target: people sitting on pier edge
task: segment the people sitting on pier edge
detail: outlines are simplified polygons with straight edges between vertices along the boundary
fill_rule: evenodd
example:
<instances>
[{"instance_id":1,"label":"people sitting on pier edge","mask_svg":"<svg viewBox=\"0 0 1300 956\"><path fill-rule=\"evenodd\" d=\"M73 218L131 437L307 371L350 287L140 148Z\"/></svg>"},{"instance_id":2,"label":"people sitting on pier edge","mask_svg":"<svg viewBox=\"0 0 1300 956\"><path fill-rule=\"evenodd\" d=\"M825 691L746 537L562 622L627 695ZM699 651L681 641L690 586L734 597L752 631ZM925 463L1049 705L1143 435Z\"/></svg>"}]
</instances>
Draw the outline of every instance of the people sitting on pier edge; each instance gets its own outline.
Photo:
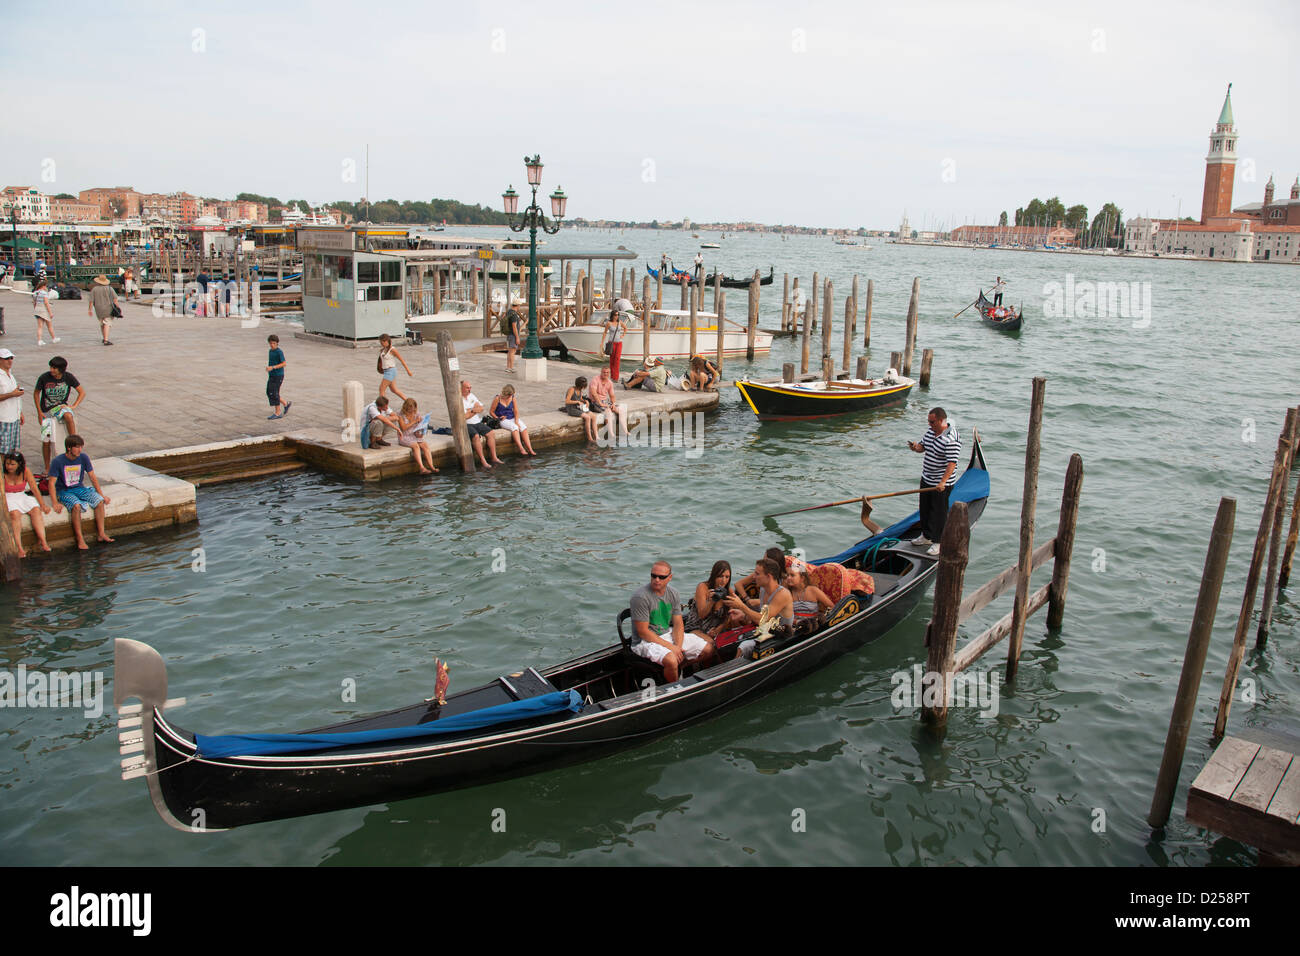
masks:
<instances>
[{"instance_id":1,"label":"people sitting on pier edge","mask_svg":"<svg viewBox=\"0 0 1300 956\"><path fill-rule=\"evenodd\" d=\"M503 463L497 454L494 432L483 420L484 407L478 398L472 393L471 384L467 379L460 382L463 408L466 416L466 423L472 446L482 466L489 470L493 465ZM490 464L484 454L484 440L492 457Z\"/></svg>"},{"instance_id":2,"label":"people sitting on pier edge","mask_svg":"<svg viewBox=\"0 0 1300 956\"><path fill-rule=\"evenodd\" d=\"M429 416L420 414L416 400L408 397L402 405L398 418L399 444L410 449L420 474L425 475L438 473L438 469L433 466L432 454L426 439L429 421Z\"/></svg>"},{"instance_id":3,"label":"people sitting on pier edge","mask_svg":"<svg viewBox=\"0 0 1300 956\"><path fill-rule=\"evenodd\" d=\"M1003 291L1007 283L1002 277L998 276L994 285L991 290L993 294L993 305L998 306L1002 305Z\"/></svg>"},{"instance_id":4,"label":"people sitting on pier edge","mask_svg":"<svg viewBox=\"0 0 1300 956\"><path fill-rule=\"evenodd\" d=\"M384 439L388 432L401 433L398 418L389 411L389 399L385 396L381 395L366 407L362 414L361 431L361 440L363 448L389 447L390 443Z\"/></svg>"},{"instance_id":5,"label":"people sitting on pier edge","mask_svg":"<svg viewBox=\"0 0 1300 956\"><path fill-rule=\"evenodd\" d=\"M587 395L590 411L597 416L597 420L603 414L608 435L612 437L618 434L627 435L625 411L614 399L613 382L609 367L604 367L596 378L591 381Z\"/></svg>"},{"instance_id":6,"label":"people sitting on pier edge","mask_svg":"<svg viewBox=\"0 0 1300 956\"><path fill-rule=\"evenodd\" d=\"M716 390L716 384L720 379L720 369L701 354L691 357L689 370L682 383L683 390L698 390L703 391Z\"/></svg>"},{"instance_id":7,"label":"people sitting on pier edge","mask_svg":"<svg viewBox=\"0 0 1300 956\"><path fill-rule=\"evenodd\" d=\"M636 370L624 385L626 389L640 388L654 392L663 392L667 387L669 374L661 356L652 358L646 357L642 368Z\"/></svg>"},{"instance_id":8,"label":"people sitting on pier edge","mask_svg":"<svg viewBox=\"0 0 1300 956\"><path fill-rule=\"evenodd\" d=\"M793 611L796 619L817 619L822 612L830 610L833 606L833 602L828 595L819 588L811 584L809 577L809 567L801 561L792 561L785 577L785 583L791 594L793 601Z\"/></svg>"},{"instance_id":9,"label":"people sitting on pier edge","mask_svg":"<svg viewBox=\"0 0 1300 956\"><path fill-rule=\"evenodd\" d=\"M687 633L684 627L679 594L670 584L672 574L670 565L663 560L652 565L650 582L634 593L629 604L634 635L633 652L663 667L665 680L670 683L678 679L682 666L688 662L695 662L702 668L713 664L715 657L714 645L705 637L695 632Z\"/></svg>"},{"instance_id":10,"label":"people sitting on pier edge","mask_svg":"<svg viewBox=\"0 0 1300 956\"><path fill-rule=\"evenodd\" d=\"M512 438L517 449L522 456L537 456L531 444L526 425L520 416L514 387L507 383L490 403L490 414L499 420L499 426L511 432Z\"/></svg>"},{"instance_id":11,"label":"people sitting on pier edge","mask_svg":"<svg viewBox=\"0 0 1300 956\"><path fill-rule=\"evenodd\" d=\"M921 535L911 541L913 545L919 547L929 546L927 553L936 557L940 552L940 543L946 521L952 480L961 453L961 440L956 427L949 424L943 407L933 407L928 414L929 428L918 442L907 442L912 451L924 454L920 487L937 489L932 492L923 492L919 496Z\"/></svg>"},{"instance_id":12,"label":"people sitting on pier edge","mask_svg":"<svg viewBox=\"0 0 1300 956\"><path fill-rule=\"evenodd\" d=\"M85 399L85 391L75 376L67 370L67 360L61 356L54 356L49 361L49 370L37 378L33 394L41 422L43 460L48 474L54 443L53 435L54 421L58 420L69 434L77 431L75 418L71 412ZM69 404L68 399L75 388L77 398Z\"/></svg>"},{"instance_id":13,"label":"people sitting on pier edge","mask_svg":"<svg viewBox=\"0 0 1300 956\"><path fill-rule=\"evenodd\" d=\"M21 543L21 519L24 514L29 514L34 535L41 549L47 552L51 550L46 540L43 515L51 512L51 506L45 502L37 483L20 452L13 451L3 454L3 487L5 502L13 528L14 540L17 545L19 558L28 556Z\"/></svg>"},{"instance_id":14,"label":"people sitting on pier edge","mask_svg":"<svg viewBox=\"0 0 1300 956\"><path fill-rule=\"evenodd\" d=\"M105 526L106 506L112 500L104 495L95 475L91 460L84 451L84 440L76 434L69 434L64 441L65 453L57 456L50 463L49 474L54 480L54 496L53 511L57 514L61 512L60 505L68 508L71 527L79 550L88 550L81 528L81 513L83 508L93 508L98 542L111 543L114 539L107 535Z\"/></svg>"},{"instance_id":15,"label":"people sitting on pier edge","mask_svg":"<svg viewBox=\"0 0 1300 956\"><path fill-rule=\"evenodd\" d=\"M588 383L585 376L580 376L575 379L575 384L567 389L562 410L572 417L580 417L583 421L588 441L597 441L596 424L599 416L591 411L588 399L584 393Z\"/></svg>"}]
</instances>

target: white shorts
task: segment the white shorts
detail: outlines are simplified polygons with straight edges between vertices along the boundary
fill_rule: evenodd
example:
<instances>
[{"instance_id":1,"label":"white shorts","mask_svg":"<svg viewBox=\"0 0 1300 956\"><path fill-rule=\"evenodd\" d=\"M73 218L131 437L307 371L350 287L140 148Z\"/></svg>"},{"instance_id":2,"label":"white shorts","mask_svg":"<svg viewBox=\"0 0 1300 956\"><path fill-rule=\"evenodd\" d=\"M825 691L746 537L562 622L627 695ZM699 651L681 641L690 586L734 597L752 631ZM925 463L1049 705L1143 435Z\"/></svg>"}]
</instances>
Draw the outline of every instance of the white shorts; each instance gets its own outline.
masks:
<instances>
[{"instance_id":1,"label":"white shorts","mask_svg":"<svg viewBox=\"0 0 1300 956\"><path fill-rule=\"evenodd\" d=\"M6 492L6 506L9 511L16 511L23 515L27 514L34 509L38 508L38 504L35 498L26 492L10 493Z\"/></svg>"},{"instance_id":2,"label":"white shorts","mask_svg":"<svg viewBox=\"0 0 1300 956\"><path fill-rule=\"evenodd\" d=\"M697 633L687 632L683 644L683 650L687 661L697 660L710 646L709 641ZM641 641L633 645L633 652L657 664L661 663L667 654L669 649L660 644L650 641ZM666 634L665 639L671 640L671 636Z\"/></svg>"},{"instance_id":3,"label":"white shorts","mask_svg":"<svg viewBox=\"0 0 1300 956\"><path fill-rule=\"evenodd\" d=\"M500 425L499 427L513 432L520 431L526 431L527 427L521 420L513 419L500 419Z\"/></svg>"}]
</instances>

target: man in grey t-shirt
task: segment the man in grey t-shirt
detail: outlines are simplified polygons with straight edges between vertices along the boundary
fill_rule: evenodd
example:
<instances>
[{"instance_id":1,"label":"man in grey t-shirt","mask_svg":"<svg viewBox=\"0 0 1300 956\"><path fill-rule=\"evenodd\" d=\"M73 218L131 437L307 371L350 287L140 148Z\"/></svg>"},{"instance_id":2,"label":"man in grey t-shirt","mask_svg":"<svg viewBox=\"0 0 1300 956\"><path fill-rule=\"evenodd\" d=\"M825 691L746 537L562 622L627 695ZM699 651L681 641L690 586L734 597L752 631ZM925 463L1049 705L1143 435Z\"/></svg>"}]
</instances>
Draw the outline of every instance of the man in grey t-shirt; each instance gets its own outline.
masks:
<instances>
[{"instance_id":1,"label":"man in grey t-shirt","mask_svg":"<svg viewBox=\"0 0 1300 956\"><path fill-rule=\"evenodd\" d=\"M668 562L658 561L652 566L650 583L637 590L629 601L635 639L633 652L663 666L666 681L670 683L678 679L680 666L687 661L698 661L701 667L707 667L715 660L714 646L706 637L696 633L685 634L678 592L669 585L672 573Z\"/></svg>"},{"instance_id":2,"label":"man in grey t-shirt","mask_svg":"<svg viewBox=\"0 0 1300 956\"><path fill-rule=\"evenodd\" d=\"M109 334L113 320L112 311L117 301L116 293L112 288L106 276L101 274L95 277L90 292L88 304L88 315L94 315L99 321L104 345L111 345Z\"/></svg>"}]
</instances>

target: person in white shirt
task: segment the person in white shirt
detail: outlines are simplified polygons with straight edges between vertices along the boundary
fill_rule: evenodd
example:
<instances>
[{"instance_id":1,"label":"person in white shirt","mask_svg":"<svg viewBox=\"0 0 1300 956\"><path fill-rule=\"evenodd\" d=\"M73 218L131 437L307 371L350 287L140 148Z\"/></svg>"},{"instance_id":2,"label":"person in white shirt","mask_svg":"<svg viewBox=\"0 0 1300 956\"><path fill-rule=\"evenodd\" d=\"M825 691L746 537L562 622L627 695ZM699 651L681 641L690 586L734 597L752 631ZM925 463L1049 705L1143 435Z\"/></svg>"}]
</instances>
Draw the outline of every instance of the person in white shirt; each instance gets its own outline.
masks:
<instances>
[{"instance_id":1,"label":"person in white shirt","mask_svg":"<svg viewBox=\"0 0 1300 956\"><path fill-rule=\"evenodd\" d=\"M999 307L1002 303L1003 291L1008 283L998 275L996 282L991 291L994 295L994 305Z\"/></svg>"},{"instance_id":2,"label":"person in white shirt","mask_svg":"<svg viewBox=\"0 0 1300 956\"><path fill-rule=\"evenodd\" d=\"M497 455L494 431L481 419L484 409L480 400L472 393L471 384L467 379L460 382L463 406L466 417L466 423L472 446L482 466L489 470L493 465L503 463ZM491 463L486 459L483 448L484 437L486 437L488 449L491 454Z\"/></svg>"},{"instance_id":3,"label":"person in white shirt","mask_svg":"<svg viewBox=\"0 0 1300 956\"><path fill-rule=\"evenodd\" d=\"M702 253L697 252L694 261L694 277L697 282L702 278L703 260Z\"/></svg>"},{"instance_id":4,"label":"person in white shirt","mask_svg":"<svg viewBox=\"0 0 1300 956\"><path fill-rule=\"evenodd\" d=\"M23 391L12 374L12 367L15 357L13 352L7 349L0 349L0 454L19 451L20 429L25 420L21 410Z\"/></svg>"}]
</instances>

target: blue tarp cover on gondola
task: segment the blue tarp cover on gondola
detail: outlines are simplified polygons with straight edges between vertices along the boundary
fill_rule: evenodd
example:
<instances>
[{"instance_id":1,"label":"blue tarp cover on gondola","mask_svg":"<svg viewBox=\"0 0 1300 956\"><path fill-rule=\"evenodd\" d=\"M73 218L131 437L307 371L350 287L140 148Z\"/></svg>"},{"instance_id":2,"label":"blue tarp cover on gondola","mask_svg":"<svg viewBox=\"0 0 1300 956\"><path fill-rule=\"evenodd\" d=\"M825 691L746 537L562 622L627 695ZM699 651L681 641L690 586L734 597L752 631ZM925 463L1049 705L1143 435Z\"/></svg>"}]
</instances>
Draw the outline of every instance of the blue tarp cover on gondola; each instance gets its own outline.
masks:
<instances>
[{"instance_id":1,"label":"blue tarp cover on gondola","mask_svg":"<svg viewBox=\"0 0 1300 956\"><path fill-rule=\"evenodd\" d=\"M567 710L577 713L583 708L583 700L573 689L467 712L414 726L344 733L300 734L250 734L213 736L195 735L199 756L210 758L287 754L451 734L519 721Z\"/></svg>"},{"instance_id":2,"label":"blue tarp cover on gondola","mask_svg":"<svg viewBox=\"0 0 1300 956\"><path fill-rule=\"evenodd\" d=\"M888 538L899 538L911 528L920 522L919 510L875 535L863 540L836 556L812 561L813 564L836 563L842 564ZM969 503L983 498L987 498L990 492L990 481L989 472L981 468L968 468L953 486L949 501L949 508L953 503L962 502Z\"/></svg>"}]
</instances>

